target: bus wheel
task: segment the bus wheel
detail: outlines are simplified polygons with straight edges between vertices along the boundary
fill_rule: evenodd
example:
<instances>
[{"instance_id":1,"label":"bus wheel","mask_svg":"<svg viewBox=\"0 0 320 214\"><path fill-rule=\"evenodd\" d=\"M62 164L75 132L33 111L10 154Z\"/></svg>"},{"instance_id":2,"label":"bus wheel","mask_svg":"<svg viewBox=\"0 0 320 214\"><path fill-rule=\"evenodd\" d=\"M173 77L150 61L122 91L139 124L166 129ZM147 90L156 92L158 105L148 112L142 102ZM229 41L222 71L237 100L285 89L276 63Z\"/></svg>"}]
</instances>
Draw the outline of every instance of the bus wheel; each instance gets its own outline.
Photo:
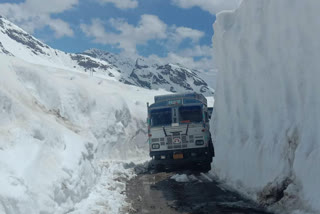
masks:
<instances>
[{"instance_id":1,"label":"bus wheel","mask_svg":"<svg viewBox=\"0 0 320 214\"><path fill-rule=\"evenodd\" d=\"M201 168L203 172L207 172L211 170L211 162L206 162L208 163L204 163L201 167Z\"/></svg>"},{"instance_id":2,"label":"bus wheel","mask_svg":"<svg viewBox=\"0 0 320 214\"><path fill-rule=\"evenodd\" d=\"M156 170L156 165L154 161L155 160L150 160L148 164L147 169L149 171Z\"/></svg>"},{"instance_id":3,"label":"bus wheel","mask_svg":"<svg viewBox=\"0 0 320 214\"><path fill-rule=\"evenodd\" d=\"M155 168L157 172L161 172L165 171L165 166L162 164L157 164Z\"/></svg>"}]
</instances>

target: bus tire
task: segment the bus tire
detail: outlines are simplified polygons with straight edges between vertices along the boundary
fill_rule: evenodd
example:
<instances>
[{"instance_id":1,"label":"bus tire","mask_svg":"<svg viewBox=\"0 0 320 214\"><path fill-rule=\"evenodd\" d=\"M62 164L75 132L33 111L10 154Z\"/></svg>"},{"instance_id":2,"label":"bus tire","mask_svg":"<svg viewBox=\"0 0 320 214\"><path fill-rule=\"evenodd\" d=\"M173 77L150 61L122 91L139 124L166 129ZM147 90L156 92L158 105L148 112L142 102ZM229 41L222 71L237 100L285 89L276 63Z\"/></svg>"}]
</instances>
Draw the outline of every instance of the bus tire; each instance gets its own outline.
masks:
<instances>
[{"instance_id":1,"label":"bus tire","mask_svg":"<svg viewBox=\"0 0 320 214\"><path fill-rule=\"evenodd\" d=\"M211 162L206 162L208 163L204 163L201 167L201 168L203 172L207 172L211 170Z\"/></svg>"},{"instance_id":2,"label":"bus tire","mask_svg":"<svg viewBox=\"0 0 320 214\"><path fill-rule=\"evenodd\" d=\"M162 164L158 164L155 166L155 170L158 172L162 172L165 171L165 166Z\"/></svg>"}]
</instances>

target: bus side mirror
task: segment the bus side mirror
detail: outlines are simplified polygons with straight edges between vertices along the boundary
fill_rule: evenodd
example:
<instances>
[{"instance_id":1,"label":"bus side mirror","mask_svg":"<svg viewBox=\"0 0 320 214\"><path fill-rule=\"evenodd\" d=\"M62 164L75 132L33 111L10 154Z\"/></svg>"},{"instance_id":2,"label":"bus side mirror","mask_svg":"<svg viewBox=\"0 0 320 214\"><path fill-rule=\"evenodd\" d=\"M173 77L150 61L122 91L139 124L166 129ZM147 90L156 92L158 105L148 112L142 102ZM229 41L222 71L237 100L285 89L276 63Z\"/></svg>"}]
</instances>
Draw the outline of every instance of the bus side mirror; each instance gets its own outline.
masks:
<instances>
[{"instance_id":1,"label":"bus side mirror","mask_svg":"<svg viewBox=\"0 0 320 214\"><path fill-rule=\"evenodd\" d=\"M213 109L213 107L208 107L208 117L210 120L212 115Z\"/></svg>"}]
</instances>

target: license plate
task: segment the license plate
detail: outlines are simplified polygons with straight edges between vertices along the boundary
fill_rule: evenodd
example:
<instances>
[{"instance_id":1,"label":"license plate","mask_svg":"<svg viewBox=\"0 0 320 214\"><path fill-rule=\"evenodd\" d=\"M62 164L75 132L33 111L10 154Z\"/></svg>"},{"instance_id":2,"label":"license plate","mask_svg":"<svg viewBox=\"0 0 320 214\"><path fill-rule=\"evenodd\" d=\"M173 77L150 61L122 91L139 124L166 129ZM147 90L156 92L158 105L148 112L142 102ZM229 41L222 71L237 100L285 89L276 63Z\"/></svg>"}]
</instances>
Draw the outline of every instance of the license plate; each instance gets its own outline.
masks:
<instances>
[{"instance_id":1,"label":"license plate","mask_svg":"<svg viewBox=\"0 0 320 214\"><path fill-rule=\"evenodd\" d=\"M183 154L173 154L173 159L183 159Z\"/></svg>"}]
</instances>

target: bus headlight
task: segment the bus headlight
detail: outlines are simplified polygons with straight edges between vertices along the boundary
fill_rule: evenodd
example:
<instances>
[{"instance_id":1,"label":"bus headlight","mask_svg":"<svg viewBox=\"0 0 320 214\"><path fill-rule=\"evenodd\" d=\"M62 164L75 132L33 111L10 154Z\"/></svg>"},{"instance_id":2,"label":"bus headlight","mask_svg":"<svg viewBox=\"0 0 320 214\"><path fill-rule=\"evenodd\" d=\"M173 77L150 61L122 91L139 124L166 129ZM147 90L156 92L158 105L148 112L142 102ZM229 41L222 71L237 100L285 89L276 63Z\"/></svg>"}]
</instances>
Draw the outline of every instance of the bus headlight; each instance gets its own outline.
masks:
<instances>
[{"instance_id":1,"label":"bus headlight","mask_svg":"<svg viewBox=\"0 0 320 214\"><path fill-rule=\"evenodd\" d=\"M154 144L152 144L152 149L159 149L160 148L160 144L156 143Z\"/></svg>"},{"instance_id":2,"label":"bus headlight","mask_svg":"<svg viewBox=\"0 0 320 214\"><path fill-rule=\"evenodd\" d=\"M202 140L196 140L195 144L198 145L204 145L204 141Z\"/></svg>"}]
</instances>

